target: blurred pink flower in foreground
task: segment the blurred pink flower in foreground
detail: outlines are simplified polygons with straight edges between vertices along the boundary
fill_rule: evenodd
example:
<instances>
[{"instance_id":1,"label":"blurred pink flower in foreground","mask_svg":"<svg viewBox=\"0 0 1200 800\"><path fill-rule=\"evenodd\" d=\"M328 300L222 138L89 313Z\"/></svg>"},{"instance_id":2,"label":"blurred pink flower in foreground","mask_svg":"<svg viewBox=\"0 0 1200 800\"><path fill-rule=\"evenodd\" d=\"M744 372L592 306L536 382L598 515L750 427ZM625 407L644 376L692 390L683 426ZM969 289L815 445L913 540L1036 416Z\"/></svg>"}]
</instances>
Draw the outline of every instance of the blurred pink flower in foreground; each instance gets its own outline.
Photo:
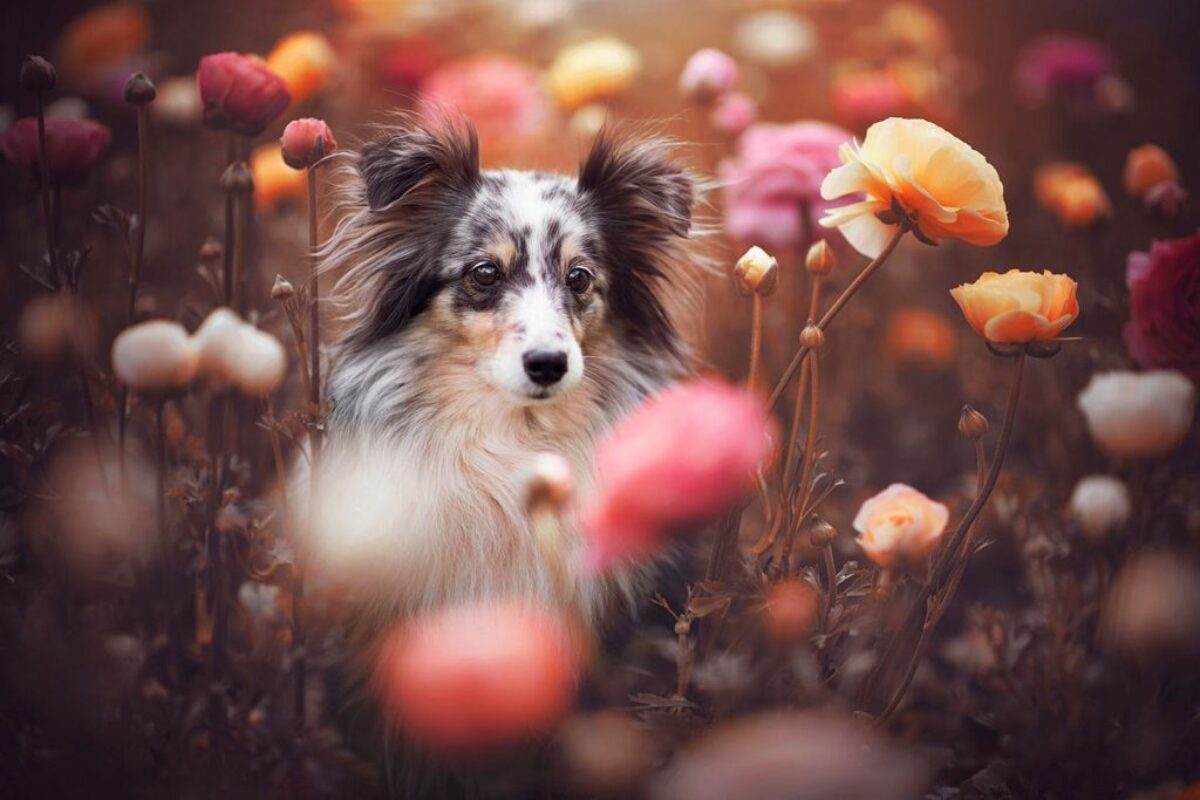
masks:
<instances>
[{"instance_id":1,"label":"blurred pink flower in foreground","mask_svg":"<svg viewBox=\"0 0 1200 800\"><path fill-rule=\"evenodd\" d=\"M53 117L45 119L45 129L48 171L51 184L75 186L85 182L91 168L108 147L111 137L110 129L92 120L58 118ZM11 162L37 175L39 168L39 152L37 120L31 117L19 120L0 136L0 152Z\"/></svg>"},{"instance_id":2,"label":"blurred pink flower in foreground","mask_svg":"<svg viewBox=\"0 0 1200 800\"><path fill-rule=\"evenodd\" d=\"M694 53L688 60L680 75L679 86L681 92L684 96L699 102L709 102L720 95L731 90L737 78L738 70L736 62L727 54L714 48L704 48Z\"/></svg>"},{"instance_id":3,"label":"blurred pink flower in foreground","mask_svg":"<svg viewBox=\"0 0 1200 800\"><path fill-rule=\"evenodd\" d=\"M721 177L726 186L726 226L729 234L737 240L756 243L770 249L794 248L805 243L817 230L817 219L832 205L821 199L820 187L827 174L840 164L838 148L852 138L850 133L838 127L820 122L799 122L787 125L759 123L748 128L739 140L736 156L721 163Z\"/></svg>"},{"instance_id":4,"label":"blurred pink flower in foreground","mask_svg":"<svg viewBox=\"0 0 1200 800\"><path fill-rule=\"evenodd\" d=\"M1145 368L1172 368L1183 372L1195 383L1200 383L1200 234L1153 244L1148 252L1133 252L1128 257L1126 279L1130 295L1131 318L1124 328L1125 343L1137 363Z\"/></svg>"},{"instance_id":5,"label":"blurred pink flower in foreground","mask_svg":"<svg viewBox=\"0 0 1200 800\"><path fill-rule=\"evenodd\" d=\"M1096 89L1101 80L1113 73L1114 68L1111 55L1106 47L1086 37L1069 35L1048 35L1035 40L1024 48L1018 57L1015 75L1016 91L1023 100L1033 105L1041 105L1057 95L1076 108L1085 109L1094 105L1098 99Z\"/></svg>"},{"instance_id":6,"label":"blurred pink flower in foreground","mask_svg":"<svg viewBox=\"0 0 1200 800\"><path fill-rule=\"evenodd\" d=\"M427 111L435 111L440 107L456 108L472 120L483 140L490 140L528 137L539 132L549 117L550 105L536 71L525 62L507 55L497 54L479 54L447 63L431 74L421 86L422 104Z\"/></svg>"},{"instance_id":7,"label":"blurred pink flower in foreground","mask_svg":"<svg viewBox=\"0 0 1200 800\"><path fill-rule=\"evenodd\" d=\"M714 102L709 115L709 121L713 128L721 132L734 136L738 136L756 121L758 113L757 103L749 96L740 92L729 92L722 95Z\"/></svg>"},{"instance_id":8,"label":"blurred pink flower in foreground","mask_svg":"<svg viewBox=\"0 0 1200 800\"><path fill-rule=\"evenodd\" d=\"M211 127L219 129L231 128L244 136L254 136L260 133L285 111L291 103L291 97L283 78L272 71L258 58L232 52L223 52L202 57L197 72L197 84L204 106L204 121Z\"/></svg>"},{"instance_id":9,"label":"blurred pink flower in foreground","mask_svg":"<svg viewBox=\"0 0 1200 800\"><path fill-rule=\"evenodd\" d=\"M310 167L322 158L337 149L337 143L328 125L322 120L314 118L301 118L288 123L280 140L282 158L287 165L295 169L304 169Z\"/></svg>"},{"instance_id":10,"label":"blurred pink flower in foreground","mask_svg":"<svg viewBox=\"0 0 1200 800\"><path fill-rule=\"evenodd\" d=\"M675 530L694 525L726 510L751 484L753 472L771 453L771 423L759 398L750 391L712 379L700 379L671 388L647 400L617 424L597 448L597 482L600 493L580 512L584 530L590 540L589 565L600 569L619 559L644 555L655 548L661 539Z\"/></svg>"},{"instance_id":11,"label":"blurred pink flower in foreground","mask_svg":"<svg viewBox=\"0 0 1200 800\"><path fill-rule=\"evenodd\" d=\"M402 625L383 641L376 667L376 685L385 706L404 734L440 752L463 753L511 743L551 729L569 709L580 667L580 650L566 621L550 610L511 603L470 605L437 611Z\"/></svg>"}]
</instances>

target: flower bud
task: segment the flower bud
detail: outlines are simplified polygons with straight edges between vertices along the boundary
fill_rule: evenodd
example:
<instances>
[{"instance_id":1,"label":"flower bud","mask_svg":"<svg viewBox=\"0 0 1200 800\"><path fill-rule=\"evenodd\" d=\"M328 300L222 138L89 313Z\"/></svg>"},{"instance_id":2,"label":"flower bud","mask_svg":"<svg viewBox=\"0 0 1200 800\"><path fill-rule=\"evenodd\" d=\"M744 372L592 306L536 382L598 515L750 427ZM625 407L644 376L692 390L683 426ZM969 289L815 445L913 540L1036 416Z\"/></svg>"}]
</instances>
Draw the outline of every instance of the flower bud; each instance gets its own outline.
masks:
<instances>
[{"instance_id":1,"label":"flower bud","mask_svg":"<svg viewBox=\"0 0 1200 800\"><path fill-rule=\"evenodd\" d=\"M34 55L27 55L23 61L20 71L19 81L23 89L32 93L44 93L54 88L57 81L56 70L50 62L42 57Z\"/></svg>"},{"instance_id":2,"label":"flower bud","mask_svg":"<svg viewBox=\"0 0 1200 800\"><path fill-rule=\"evenodd\" d=\"M690 618L682 617L677 620L674 626L674 633L678 636L686 636L690 634L691 626Z\"/></svg>"},{"instance_id":3,"label":"flower bud","mask_svg":"<svg viewBox=\"0 0 1200 800\"><path fill-rule=\"evenodd\" d=\"M526 506L531 509L539 507L561 510L570 502L574 492L573 473L569 462L562 456L556 453L536 453L529 468L526 489Z\"/></svg>"},{"instance_id":4,"label":"flower bud","mask_svg":"<svg viewBox=\"0 0 1200 800\"><path fill-rule=\"evenodd\" d=\"M988 420L984 415L969 404L964 404L958 423L958 431L966 439L977 440L987 433L989 426Z\"/></svg>"},{"instance_id":5,"label":"flower bud","mask_svg":"<svg viewBox=\"0 0 1200 800\"><path fill-rule=\"evenodd\" d=\"M807 582L799 579L787 579L776 584L767 592L764 610L764 628L771 640L783 644L795 642L802 638L809 632L815 619L818 603L817 593Z\"/></svg>"},{"instance_id":6,"label":"flower bud","mask_svg":"<svg viewBox=\"0 0 1200 800\"><path fill-rule=\"evenodd\" d=\"M133 105L144 105L154 101L157 94L157 89L154 83L143 73L139 71L133 74L125 84L124 95L126 102Z\"/></svg>"},{"instance_id":7,"label":"flower bud","mask_svg":"<svg viewBox=\"0 0 1200 800\"><path fill-rule=\"evenodd\" d=\"M778 270L778 261L758 246L753 246L742 255L735 264L734 273L743 288L748 292L755 292L762 296L768 296L772 294L777 284Z\"/></svg>"},{"instance_id":8,"label":"flower bud","mask_svg":"<svg viewBox=\"0 0 1200 800\"><path fill-rule=\"evenodd\" d=\"M154 320L130 327L117 336L112 346L112 365L117 377L130 388L141 391L162 391L181 388L191 381L196 372L198 360L196 347L182 326L172 321Z\"/></svg>"},{"instance_id":9,"label":"flower bud","mask_svg":"<svg viewBox=\"0 0 1200 800\"><path fill-rule=\"evenodd\" d=\"M810 542L813 546L818 548L827 546L836 538L837 532L836 528L823 518L817 517L812 524L810 531Z\"/></svg>"},{"instance_id":10,"label":"flower bud","mask_svg":"<svg viewBox=\"0 0 1200 800\"><path fill-rule=\"evenodd\" d=\"M823 276L829 274L837 264L833 251L826 240L820 239L810 246L806 255L805 266L810 274Z\"/></svg>"},{"instance_id":11,"label":"flower bud","mask_svg":"<svg viewBox=\"0 0 1200 800\"><path fill-rule=\"evenodd\" d=\"M1073 490L1068 507L1071 515L1087 538L1095 540L1100 539L1108 532L1120 529L1130 517L1132 506L1129 491L1121 481L1111 476L1093 475L1080 480Z\"/></svg>"},{"instance_id":12,"label":"flower bud","mask_svg":"<svg viewBox=\"0 0 1200 800\"><path fill-rule=\"evenodd\" d=\"M800 334L800 341L801 345L810 349L820 349L825 343L825 335L822 329L811 320L810 320Z\"/></svg>"},{"instance_id":13,"label":"flower bud","mask_svg":"<svg viewBox=\"0 0 1200 800\"><path fill-rule=\"evenodd\" d=\"M214 236L208 236L203 243L199 252L199 256L202 262L210 265L220 260L223 254L223 246Z\"/></svg>"},{"instance_id":14,"label":"flower bud","mask_svg":"<svg viewBox=\"0 0 1200 800\"><path fill-rule=\"evenodd\" d=\"M253 193L254 187L253 177L249 167L244 161L238 161L229 165L221 176L220 183L222 190L228 193L245 194Z\"/></svg>"},{"instance_id":15,"label":"flower bud","mask_svg":"<svg viewBox=\"0 0 1200 800\"><path fill-rule=\"evenodd\" d=\"M290 167L297 170L310 168L326 155L337 149L337 143L328 125L322 120L311 118L295 119L287 125L280 140L283 161Z\"/></svg>"},{"instance_id":16,"label":"flower bud","mask_svg":"<svg viewBox=\"0 0 1200 800\"><path fill-rule=\"evenodd\" d=\"M271 290L271 295L273 299L281 301L289 299L294 296L295 292L294 286L281 275L277 274Z\"/></svg>"}]
</instances>

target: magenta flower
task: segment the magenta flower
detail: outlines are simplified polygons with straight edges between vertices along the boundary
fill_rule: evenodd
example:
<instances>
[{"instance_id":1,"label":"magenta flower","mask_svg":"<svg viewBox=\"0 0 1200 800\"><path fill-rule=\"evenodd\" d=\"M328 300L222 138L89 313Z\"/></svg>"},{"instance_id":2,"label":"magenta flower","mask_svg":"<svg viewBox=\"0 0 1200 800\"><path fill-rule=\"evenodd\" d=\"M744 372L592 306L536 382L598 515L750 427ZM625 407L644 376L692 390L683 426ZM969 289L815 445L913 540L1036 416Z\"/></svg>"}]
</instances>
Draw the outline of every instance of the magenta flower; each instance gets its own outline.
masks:
<instances>
[{"instance_id":1,"label":"magenta flower","mask_svg":"<svg viewBox=\"0 0 1200 800\"><path fill-rule=\"evenodd\" d=\"M795 248L805 244L818 229L817 221L832 204L821 199L820 186L826 175L840 164L838 148L851 139L851 134L841 128L821 122L799 122L787 125L765 124L751 125L739 139L737 156L722 163L721 176L726 186L726 228L732 237L742 242L753 242L769 249ZM808 217L802 221L802 212Z\"/></svg>"},{"instance_id":2,"label":"magenta flower","mask_svg":"<svg viewBox=\"0 0 1200 800\"><path fill-rule=\"evenodd\" d=\"M1040 105L1055 97L1060 97L1076 108L1086 109L1095 105L1097 83L1114 72L1113 60L1107 48L1099 43L1085 37L1070 35L1048 35L1035 40L1024 48L1018 58L1015 74L1016 91L1021 98L1032 105Z\"/></svg>"},{"instance_id":3,"label":"magenta flower","mask_svg":"<svg viewBox=\"0 0 1200 800\"><path fill-rule=\"evenodd\" d=\"M689 58L680 76L679 83L680 92L686 97L701 102L708 102L731 90L737 78L738 70L736 62L725 53L714 48L706 48L698 51Z\"/></svg>"},{"instance_id":4,"label":"magenta flower","mask_svg":"<svg viewBox=\"0 0 1200 800\"><path fill-rule=\"evenodd\" d=\"M291 105L291 97L283 78L271 71L260 59L230 51L206 56L201 59L197 73L197 84L204 107L204 121L208 126L219 129L229 128L245 136L259 135Z\"/></svg>"},{"instance_id":5,"label":"magenta flower","mask_svg":"<svg viewBox=\"0 0 1200 800\"><path fill-rule=\"evenodd\" d=\"M111 137L110 129L92 120L59 118L52 117L45 120L47 163L50 182L54 185L78 186L85 182L92 167L108 147ZM0 136L0 150L6 159L37 176L39 168L39 150L37 120L31 117L21 119Z\"/></svg>"},{"instance_id":6,"label":"magenta flower","mask_svg":"<svg viewBox=\"0 0 1200 800\"><path fill-rule=\"evenodd\" d=\"M1126 280L1130 293L1131 318L1124 330L1125 343L1135 361L1142 367L1175 369L1184 373L1194 382L1200 382L1200 234L1153 244L1148 252L1133 252L1128 256Z\"/></svg>"},{"instance_id":7,"label":"magenta flower","mask_svg":"<svg viewBox=\"0 0 1200 800\"><path fill-rule=\"evenodd\" d=\"M597 495L580 512L583 528L590 541L589 564L600 569L619 559L648 554L670 533L695 526L728 509L750 487L754 471L771 453L771 423L759 398L750 391L712 379L699 379L670 389L641 403L610 432L597 449Z\"/></svg>"}]
</instances>

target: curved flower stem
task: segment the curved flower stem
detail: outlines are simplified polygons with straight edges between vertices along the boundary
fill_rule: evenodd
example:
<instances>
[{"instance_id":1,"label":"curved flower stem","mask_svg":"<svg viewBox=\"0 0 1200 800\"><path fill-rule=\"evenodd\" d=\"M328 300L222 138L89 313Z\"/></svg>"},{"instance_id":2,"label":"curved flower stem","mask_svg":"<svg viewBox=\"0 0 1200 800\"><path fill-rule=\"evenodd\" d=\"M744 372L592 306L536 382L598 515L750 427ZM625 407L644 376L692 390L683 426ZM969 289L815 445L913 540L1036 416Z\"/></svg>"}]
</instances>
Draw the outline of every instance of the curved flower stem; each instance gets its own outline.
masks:
<instances>
[{"instance_id":1,"label":"curved flower stem","mask_svg":"<svg viewBox=\"0 0 1200 800\"><path fill-rule=\"evenodd\" d=\"M756 291L752 297L752 322L750 352L747 385L752 389L757 386L761 357L763 302L762 296Z\"/></svg>"},{"instance_id":2,"label":"curved flower stem","mask_svg":"<svg viewBox=\"0 0 1200 800\"><path fill-rule=\"evenodd\" d=\"M925 585L914 601L913 605L900 630L906 630L923 608L926 617L920 636L901 679L887 704L876 720L877 727L886 724L901 702L920 662L933 631L952 599L969 555L972 527L985 505L996 485L1011 438L1022 383L1025 359L1025 353L1022 349L1014 357L1013 372L1004 419L991 466L974 500L941 553ZM901 637L896 636L873 674L880 674L883 667L894 655ZM977 449L977 464L984 464L981 445ZM939 588L944 586L944 590L939 595Z\"/></svg>"},{"instance_id":3,"label":"curved flower stem","mask_svg":"<svg viewBox=\"0 0 1200 800\"><path fill-rule=\"evenodd\" d=\"M780 508L769 530L752 546L751 553L759 557L773 546L783 525L787 524L791 509L790 503L791 491L795 476L796 465L795 452L808 383L809 362L806 358L801 367L801 374L797 386L793 409L793 413L784 462L784 473L780 487Z\"/></svg>"},{"instance_id":4,"label":"curved flower stem","mask_svg":"<svg viewBox=\"0 0 1200 800\"><path fill-rule=\"evenodd\" d=\"M814 351L808 360L810 389L809 394L809 420L799 484L797 490L800 499L797 516L789 527L787 536L782 549L781 557L784 575L789 574L790 558L797 532L807 514L815 455L819 409L819 357Z\"/></svg>"},{"instance_id":5,"label":"curved flower stem","mask_svg":"<svg viewBox=\"0 0 1200 800\"><path fill-rule=\"evenodd\" d=\"M830 325L846 304L876 270L884 263L894 250L903 236L909 229L907 225L900 224L893 235L879 255L868 264L843 291L821 318L817 325L823 332ZM810 352L809 348L801 345L768 399L767 412L771 412L777 404L786 388L791 381L800 365Z\"/></svg>"},{"instance_id":6,"label":"curved flower stem","mask_svg":"<svg viewBox=\"0 0 1200 800\"><path fill-rule=\"evenodd\" d=\"M826 602L824 607L822 628L828 630L831 611L836 601L837 587L837 573L832 540L825 544L823 557L827 582L826 590L827 594Z\"/></svg>"}]
</instances>

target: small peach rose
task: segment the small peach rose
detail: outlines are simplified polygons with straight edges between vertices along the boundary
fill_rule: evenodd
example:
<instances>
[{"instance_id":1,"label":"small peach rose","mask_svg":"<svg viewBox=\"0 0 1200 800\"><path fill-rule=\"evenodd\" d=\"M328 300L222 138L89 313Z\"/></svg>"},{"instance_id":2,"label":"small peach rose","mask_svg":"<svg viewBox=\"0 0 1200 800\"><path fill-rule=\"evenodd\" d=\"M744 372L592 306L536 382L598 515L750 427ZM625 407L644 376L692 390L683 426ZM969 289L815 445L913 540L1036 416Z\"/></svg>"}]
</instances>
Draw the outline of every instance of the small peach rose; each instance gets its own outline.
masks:
<instances>
[{"instance_id":1,"label":"small peach rose","mask_svg":"<svg viewBox=\"0 0 1200 800\"><path fill-rule=\"evenodd\" d=\"M1021 343L1053 340L1078 316L1077 283L1068 276L1047 271L1040 273L1012 269L1005 273L986 272L973 283L961 285L950 291L971 327L982 336L993 343Z\"/></svg>"},{"instance_id":2,"label":"small peach rose","mask_svg":"<svg viewBox=\"0 0 1200 800\"><path fill-rule=\"evenodd\" d=\"M941 539L949 519L949 509L943 504L934 501L919 491L904 484L896 483L863 503L855 517L852 525L860 533L857 542L871 559L881 566L888 567L900 560L913 561L921 559L932 553Z\"/></svg>"},{"instance_id":3,"label":"small peach rose","mask_svg":"<svg viewBox=\"0 0 1200 800\"><path fill-rule=\"evenodd\" d=\"M861 145L850 143L842 145L839 154L842 164L827 175L821 187L821 196L828 200L863 194L866 198L830 210L820 223L826 227L836 227L857 251L872 258L880 254L897 226L879 219L877 214L899 208L914 221L917 235L933 241L952 238L983 246L996 244L1007 235L1009 225L1002 184L994 167L977 151L940 127L926 120L893 118L871 124Z\"/></svg>"},{"instance_id":4,"label":"small peach rose","mask_svg":"<svg viewBox=\"0 0 1200 800\"><path fill-rule=\"evenodd\" d=\"M1159 146L1152 144L1145 144L1131 150L1127 155L1123 175L1123 182L1127 191L1131 196L1142 199L1156 186L1169 182L1179 183L1179 171L1173 159Z\"/></svg>"},{"instance_id":5,"label":"small peach rose","mask_svg":"<svg viewBox=\"0 0 1200 800\"><path fill-rule=\"evenodd\" d=\"M547 73L547 82L552 94L562 106L572 109L621 93L633 83L641 69L641 57L633 47L614 37L601 37L567 47L556 56Z\"/></svg>"},{"instance_id":6,"label":"small peach rose","mask_svg":"<svg viewBox=\"0 0 1200 800\"><path fill-rule=\"evenodd\" d=\"M1083 165L1071 162L1058 162L1041 166L1034 172L1035 194L1040 205L1055 214L1063 225L1070 227L1087 227L1100 219L1111 215L1112 211L1109 199L1102 186L1094 175Z\"/></svg>"}]
</instances>

